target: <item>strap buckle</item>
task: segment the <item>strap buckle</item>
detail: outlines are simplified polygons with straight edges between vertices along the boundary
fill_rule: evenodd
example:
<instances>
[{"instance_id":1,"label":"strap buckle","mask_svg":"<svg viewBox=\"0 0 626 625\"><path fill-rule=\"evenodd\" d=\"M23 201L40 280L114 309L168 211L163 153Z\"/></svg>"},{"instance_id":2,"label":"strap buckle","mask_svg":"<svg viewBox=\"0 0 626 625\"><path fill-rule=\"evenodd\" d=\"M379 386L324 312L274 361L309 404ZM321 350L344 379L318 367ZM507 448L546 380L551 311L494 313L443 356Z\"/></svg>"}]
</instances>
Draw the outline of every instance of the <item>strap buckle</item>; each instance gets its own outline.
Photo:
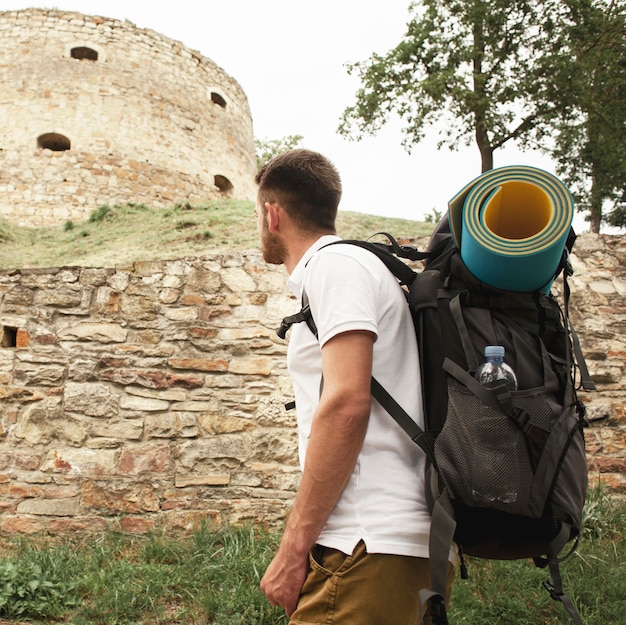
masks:
<instances>
[{"instance_id":1,"label":"strap buckle","mask_svg":"<svg viewBox=\"0 0 626 625\"><path fill-rule=\"evenodd\" d=\"M305 321L313 333L314 325L310 310L309 303L303 306L300 312L284 318L281 322L280 327L275 331L280 339L285 339L288 331L292 325Z\"/></svg>"},{"instance_id":2,"label":"strap buckle","mask_svg":"<svg viewBox=\"0 0 626 625\"><path fill-rule=\"evenodd\" d=\"M553 600L558 601L562 601L562 598L564 595L563 591L559 592L555 589L555 587L551 580L547 580L542 582L542 586L547 590Z\"/></svg>"}]
</instances>

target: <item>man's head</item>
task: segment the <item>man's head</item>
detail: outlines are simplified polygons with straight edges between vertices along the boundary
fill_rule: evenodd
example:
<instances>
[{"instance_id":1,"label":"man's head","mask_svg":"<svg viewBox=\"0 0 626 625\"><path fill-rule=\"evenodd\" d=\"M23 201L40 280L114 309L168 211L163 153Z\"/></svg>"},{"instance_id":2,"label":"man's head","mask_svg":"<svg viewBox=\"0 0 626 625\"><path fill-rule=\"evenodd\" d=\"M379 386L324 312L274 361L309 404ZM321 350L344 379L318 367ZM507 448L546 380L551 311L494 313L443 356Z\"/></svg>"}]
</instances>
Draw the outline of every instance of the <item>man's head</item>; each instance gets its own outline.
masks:
<instances>
[{"instance_id":1,"label":"man's head","mask_svg":"<svg viewBox=\"0 0 626 625\"><path fill-rule=\"evenodd\" d=\"M335 233L335 221L342 190L339 173L331 162L319 153L303 149L295 149L283 153L273 158L260 169L255 179L258 186L258 203L262 208L267 203L272 204L277 203L287 212L293 222L304 232L311 234Z\"/></svg>"}]
</instances>

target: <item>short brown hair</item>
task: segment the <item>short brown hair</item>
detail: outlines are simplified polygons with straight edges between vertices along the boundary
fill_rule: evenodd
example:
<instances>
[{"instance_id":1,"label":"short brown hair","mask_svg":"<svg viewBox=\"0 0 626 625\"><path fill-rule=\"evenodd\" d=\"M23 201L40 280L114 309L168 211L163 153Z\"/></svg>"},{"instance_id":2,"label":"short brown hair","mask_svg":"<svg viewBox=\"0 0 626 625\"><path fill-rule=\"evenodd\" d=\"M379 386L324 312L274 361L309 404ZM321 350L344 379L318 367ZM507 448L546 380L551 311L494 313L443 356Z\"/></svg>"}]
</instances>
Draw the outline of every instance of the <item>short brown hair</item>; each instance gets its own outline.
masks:
<instances>
[{"instance_id":1,"label":"short brown hair","mask_svg":"<svg viewBox=\"0 0 626 625\"><path fill-rule=\"evenodd\" d=\"M278 202L301 228L313 232L335 232L335 221L342 192L341 179L335 166L324 156L316 152L304 149L295 149L283 153L273 158L260 169L254 181L259 185L258 195L261 202Z\"/></svg>"}]
</instances>

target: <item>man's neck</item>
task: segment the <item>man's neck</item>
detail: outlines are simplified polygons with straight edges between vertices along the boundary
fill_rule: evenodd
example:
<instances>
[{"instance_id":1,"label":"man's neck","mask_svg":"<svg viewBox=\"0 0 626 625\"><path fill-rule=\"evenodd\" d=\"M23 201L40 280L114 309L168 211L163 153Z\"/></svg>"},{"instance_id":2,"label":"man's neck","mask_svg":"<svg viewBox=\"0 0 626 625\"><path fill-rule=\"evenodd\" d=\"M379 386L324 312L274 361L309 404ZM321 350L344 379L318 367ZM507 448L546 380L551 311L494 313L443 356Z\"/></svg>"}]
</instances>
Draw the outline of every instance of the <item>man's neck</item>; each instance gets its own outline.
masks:
<instances>
[{"instance_id":1,"label":"man's neck","mask_svg":"<svg viewBox=\"0 0 626 625\"><path fill-rule=\"evenodd\" d=\"M291 242L287 249L287 257L284 264L289 275L291 274L304 255L321 237L329 235L335 235L335 232L324 232L306 236L304 235Z\"/></svg>"}]
</instances>

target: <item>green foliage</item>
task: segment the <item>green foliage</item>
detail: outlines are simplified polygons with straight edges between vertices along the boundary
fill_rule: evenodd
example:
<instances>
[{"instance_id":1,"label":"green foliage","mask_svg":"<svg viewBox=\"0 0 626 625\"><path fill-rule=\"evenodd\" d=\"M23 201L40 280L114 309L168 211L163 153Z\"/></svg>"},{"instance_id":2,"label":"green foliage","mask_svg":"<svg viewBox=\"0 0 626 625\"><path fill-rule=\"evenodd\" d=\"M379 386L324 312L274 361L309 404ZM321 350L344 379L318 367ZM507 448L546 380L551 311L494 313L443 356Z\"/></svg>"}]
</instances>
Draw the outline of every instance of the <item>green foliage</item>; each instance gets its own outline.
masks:
<instances>
[{"instance_id":1,"label":"green foliage","mask_svg":"<svg viewBox=\"0 0 626 625\"><path fill-rule=\"evenodd\" d=\"M532 3L527 0L423 0L411 6L411 17L404 39L386 55L374 54L366 61L349 65L348 72L358 76L362 85L356 95L356 104L344 111L339 130L343 135L359 137L377 132L393 113L403 119L406 149L421 141L427 128L436 124L441 138L440 146L446 143L453 149L474 139L480 151L483 171L493 166L493 152L504 144L529 132L538 119L550 113L536 107L534 93L538 87L537 62L550 35L546 27L553 2Z\"/></svg>"},{"instance_id":2,"label":"green foliage","mask_svg":"<svg viewBox=\"0 0 626 625\"><path fill-rule=\"evenodd\" d=\"M592 488L588 491L584 510L582 540L597 541L606 540L611 541L614 537L626 534L626 505L621 505L609 496L605 488L601 484Z\"/></svg>"},{"instance_id":3,"label":"green foliage","mask_svg":"<svg viewBox=\"0 0 626 625\"><path fill-rule=\"evenodd\" d=\"M70 219L68 219L64 224L63 228L66 232L74 229L74 224L72 220Z\"/></svg>"},{"instance_id":4,"label":"green foliage","mask_svg":"<svg viewBox=\"0 0 626 625\"><path fill-rule=\"evenodd\" d=\"M426 215L425 216L425 222L428 223L438 224L442 217L442 212L434 208L432 208L430 213Z\"/></svg>"},{"instance_id":5,"label":"green foliage","mask_svg":"<svg viewBox=\"0 0 626 625\"><path fill-rule=\"evenodd\" d=\"M102 205L90 213L89 220L90 223L99 223L107 219L111 219L113 216L113 210L110 206L106 205Z\"/></svg>"},{"instance_id":6,"label":"green foliage","mask_svg":"<svg viewBox=\"0 0 626 625\"><path fill-rule=\"evenodd\" d=\"M521 148L542 148L558 161L558 172L574 192L578 208L591 211L591 230L598 233L602 217L615 226L626 222L626 3L613 0L438 0L422 0L411 5L411 18L402 42L385 54L373 53L369 59L349 65L347 71L361 79L355 103L344 111L339 128L340 134L358 138L375 133L394 115L403 120L404 145L408 150L423 139L430 126L438 129L440 144L455 149L474 140L480 152L482 172L494 167L494 151L514 140Z\"/></svg>"},{"instance_id":7,"label":"green foliage","mask_svg":"<svg viewBox=\"0 0 626 625\"><path fill-rule=\"evenodd\" d=\"M285 151L299 147L303 139L302 135L291 135L281 139L271 140L263 140L255 139L255 149L256 153L257 169L259 169L273 157Z\"/></svg>"},{"instance_id":8,"label":"green foliage","mask_svg":"<svg viewBox=\"0 0 626 625\"><path fill-rule=\"evenodd\" d=\"M176 230L183 230L188 228L192 228L198 225L196 221L190 220L182 220L178 222L177 222L175 226Z\"/></svg>"},{"instance_id":9,"label":"green foliage","mask_svg":"<svg viewBox=\"0 0 626 625\"><path fill-rule=\"evenodd\" d=\"M620 228L626 228L626 192L625 194L613 210L612 210L605 215L605 219L606 223L612 226Z\"/></svg>"},{"instance_id":10,"label":"green foliage","mask_svg":"<svg viewBox=\"0 0 626 625\"><path fill-rule=\"evenodd\" d=\"M0 617L12 619L31 618L57 617L69 608L76 605L77 598L75 590L75 584L67 579L57 571L46 568L30 556L17 561L5 560L0 560Z\"/></svg>"},{"instance_id":11,"label":"green foliage","mask_svg":"<svg viewBox=\"0 0 626 625\"><path fill-rule=\"evenodd\" d=\"M557 112L553 120L554 134L544 147L557 161L559 173L572 189L579 210L590 210L591 232L599 232L602 221L617 226L625 226L626 198L626 62L626 4L609 0L568 0L562 3L559 29L542 59L545 74L552 79L546 83L545 99L555 103Z\"/></svg>"},{"instance_id":12,"label":"green foliage","mask_svg":"<svg viewBox=\"0 0 626 625\"><path fill-rule=\"evenodd\" d=\"M78 625L134 625L140 623L190 625L286 625L287 620L281 609L271 607L260 591L259 582L278 545L279 535L247 527L211 527L203 524L195 533L185 536L155 533L145 536L128 535L112 530L96 535L69 538L65 540L39 543L24 539L5 542L3 552L11 555L0 558L0 619L27 619ZM626 504L612 499L600 488L590 490L585 510L583 532L578 550L561 565L565 588L580 612L586 625L626 625ZM562 606L552 600L542 585L549 575L529 560L497 562L469 558L469 580L456 579L453 590L450 621L456 625L569 625L570 619Z\"/></svg>"},{"instance_id":13,"label":"green foliage","mask_svg":"<svg viewBox=\"0 0 626 625\"><path fill-rule=\"evenodd\" d=\"M122 625L138 623L164 623L230 625L284 625L288 622L282 611L270 605L259 590L260 579L277 546L277 536L246 527L212 528L203 525L193 535L183 538L161 535L135 536L109 531L97 536L75 538L59 544L39 545L18 541L11 545L12 556L0 560L0 618L56 619L76 625Z\"/></svg>"},{"instance_id":14,"label":"green foliage","mask_svg":"<svg viewBox=\"0 0 626 625\"><path fill-rule=\"evenodd\" d=\"M232 528L226 531L211 532L205 527L194 536L191 551L201 573L201 585L209 590L201 596L200 605L209 622L221 625L257 625L286 623L287 620L281 612L269 605L259 589L260 580L276 549L276 537L258 535L250 528Z\"/></svg>"},{"instance_id":15,"label":"green foliage","mask_svg":"<svg viewBox=\"0 0 626 625\"><path fill-rule=\"evenodd\" d=\"M6 242L10 242L15 240L14 230L14 226L4 218L0 218L0 244Z\"/></svg>"}]
</instances>

